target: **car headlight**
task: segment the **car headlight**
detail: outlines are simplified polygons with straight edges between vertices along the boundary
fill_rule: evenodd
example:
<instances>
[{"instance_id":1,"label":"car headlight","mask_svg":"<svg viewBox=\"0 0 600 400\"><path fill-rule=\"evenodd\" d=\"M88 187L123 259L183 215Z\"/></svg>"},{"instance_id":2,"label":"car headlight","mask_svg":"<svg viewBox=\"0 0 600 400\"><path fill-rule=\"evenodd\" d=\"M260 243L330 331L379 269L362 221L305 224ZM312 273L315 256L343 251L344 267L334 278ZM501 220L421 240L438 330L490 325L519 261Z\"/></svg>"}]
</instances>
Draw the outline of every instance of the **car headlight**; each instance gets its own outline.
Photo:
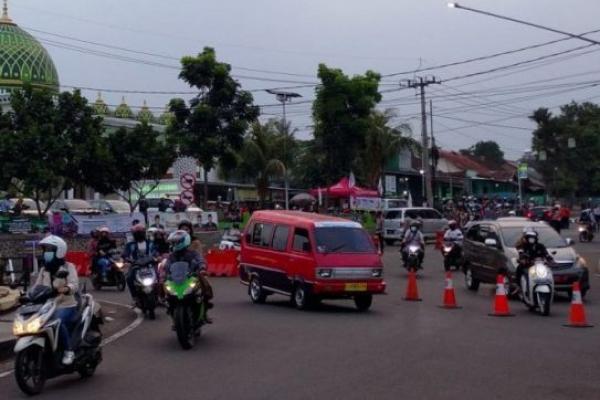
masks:
<instances>
[{"instance_id":1,"label":"car headlight","mask_svg":"<svg viewBox=\"0 0 600 400\"><path fill-rule=\"evenodd\" d=\"M142 285L145 286L149 286L153 285L154 281L154 279L149 277L142 279Z\"/></svg>"},{"instance_id":2,"label":"car headlight","mask_svg":"<svg viewBox=\"0 0 600 400\"><path fill-rule=\"evenodd\" d=\"M320 269L317 271L317 275L322 278L331 278L332 276L332 270L330 269Z\"/></svg>"}]
</instances>

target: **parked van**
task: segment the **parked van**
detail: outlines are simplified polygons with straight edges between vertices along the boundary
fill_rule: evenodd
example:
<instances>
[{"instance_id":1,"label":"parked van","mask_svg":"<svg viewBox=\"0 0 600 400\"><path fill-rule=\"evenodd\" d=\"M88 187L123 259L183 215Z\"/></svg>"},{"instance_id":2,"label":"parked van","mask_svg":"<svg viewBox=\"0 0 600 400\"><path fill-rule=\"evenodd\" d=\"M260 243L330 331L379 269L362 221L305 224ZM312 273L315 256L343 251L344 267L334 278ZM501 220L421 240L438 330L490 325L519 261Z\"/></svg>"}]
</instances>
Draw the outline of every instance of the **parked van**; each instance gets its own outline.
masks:
<instances>
[{"instance_id":1,"label":"parked van","mask_svg":"<svg viewBox=\"0 0 600 400\"><path fill-rule=\"evenodd\" d=\"M317 214L289 211L257 211L252 216L246 228L242 239L240 273L241 282L248 287L249 296L254 303L264 303L268 295L279 294L290 296L293 304L299 309L306 309L322 299L352 298L358 310L365 311L372 305L372 295L385 293L386 284L383 279L383 264L371 237L358 223L342 219Z\"/></svg>"},{"instance_id":2,"label":"parked van","mask_svg":"<svg viewBox=\"0 0 600 400\"><path fill-rule=\"evenodd\" d=\"M405 230L410 222L414 220L421 222L421 230L425 239L434 240L437 232L447 227L448 221L436 210L432 208L414 207L412 208L405 208L391 209L384 211L384 232L383 237L387 245L392 245L397 241L403 240Z\"/></svg>"}]
</instances>

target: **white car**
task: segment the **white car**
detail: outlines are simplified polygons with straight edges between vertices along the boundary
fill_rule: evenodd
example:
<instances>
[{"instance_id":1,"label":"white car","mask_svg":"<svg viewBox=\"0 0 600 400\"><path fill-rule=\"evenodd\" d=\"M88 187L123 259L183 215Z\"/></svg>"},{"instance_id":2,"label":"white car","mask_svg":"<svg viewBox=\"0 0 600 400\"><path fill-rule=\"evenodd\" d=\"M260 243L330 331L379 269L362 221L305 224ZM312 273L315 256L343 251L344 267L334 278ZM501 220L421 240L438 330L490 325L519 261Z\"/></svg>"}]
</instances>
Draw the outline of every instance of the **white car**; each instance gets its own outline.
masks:
<instances>
[{"instance_id":1,"label":"white car","mask_svg":"<svg viewBox=\"0 0 600 400\"><path fill-rule=\"evenodd\" d=\"M391 209L384 211L384 229L383 236L386 243L390 245L397 241L402 240L404 236L405 228L409 225L411 221L419 221L421 224L421 231L426 239L435 239L437 232L446 228L448 224L448 220L443 217L438 211L432 208L414 207L409 208L403 208Z\"/></svg>"}]
</instances>

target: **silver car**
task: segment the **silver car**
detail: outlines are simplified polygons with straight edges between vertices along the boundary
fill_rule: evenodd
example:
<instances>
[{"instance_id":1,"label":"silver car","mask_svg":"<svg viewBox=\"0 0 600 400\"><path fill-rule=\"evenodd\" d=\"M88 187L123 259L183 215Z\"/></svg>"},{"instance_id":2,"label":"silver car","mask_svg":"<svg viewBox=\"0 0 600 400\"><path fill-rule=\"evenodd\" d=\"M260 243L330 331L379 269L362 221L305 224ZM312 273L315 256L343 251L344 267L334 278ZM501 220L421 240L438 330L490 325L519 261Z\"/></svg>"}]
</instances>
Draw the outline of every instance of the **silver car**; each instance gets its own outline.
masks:
<instances>
[{"instance_id":1,"label":"silver car","mask_svg":"<svg viewBox=\"0 0 600 400\"><path fill-rule=\"evenodd\" d=\"M447 227L448 221L436 210L432 208L416 207L405 208L389 209L384 212L384 239L387 244L392 245L395 241L402 240L406 227L413 221L418 221L422 224L421 229L425 239L435 239L437 232L443 230Z\"/></svg>"},{"instance_id":2,"label":"silver car","mask_svg":"<svg viewBox=\"0 0 600 400\"><path fill-rule=\"evenodd\" d=\"M474 291L478 289L480 283L494 284L500 271L506 272L514 287L514 282L518 256L516 245L522 235L525 228L532 228L538 233L540 243L545 245L555 262L550 265L554 276L555 290L570 293L574 281L580 281L582 296L586 294L590 287L588 270L584 259L578 255L571 245L572 241L562 238L557 232L544 222L535 222L514 218L508 218L495 221L479 221L472 223L466 232L464 243L464 262L465 282L467 287Z\"/></svg>"}]
</instances>

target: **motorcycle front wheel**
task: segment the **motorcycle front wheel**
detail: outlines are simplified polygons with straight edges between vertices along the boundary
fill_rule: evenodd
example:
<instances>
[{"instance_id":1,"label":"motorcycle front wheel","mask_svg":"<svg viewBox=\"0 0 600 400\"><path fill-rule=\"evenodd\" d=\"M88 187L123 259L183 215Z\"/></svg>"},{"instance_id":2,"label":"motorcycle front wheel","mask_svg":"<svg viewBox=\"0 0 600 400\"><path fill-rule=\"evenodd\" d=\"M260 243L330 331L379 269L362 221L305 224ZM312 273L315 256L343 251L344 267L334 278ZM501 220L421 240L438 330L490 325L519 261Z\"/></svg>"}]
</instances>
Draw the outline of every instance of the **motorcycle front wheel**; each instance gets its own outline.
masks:
<instances>
[{"instance_id":1,"label":"motorcycle front wheel","mask_svg":"<svg viewBox=\"0 0 600 400\"><path fill-rule=\"evenodd\" d=\"M177 337L181 346L184 350L188 350L193 347L195 340L193 314L191 308L179 304L175 309L173 315Z\"/></svg>"},{"instance_id":2,"label":"motorcycle front wheel","mask_svg":"<svg viewBox=\"0 0 600 400\"><path fill-rule=\"evenodd\" d=\"M549 293L539 293L538 296L538 305L541 315L546 316L550 315L551 299L551 294Z\"/></svg>"},{"instance_id":3,"label":"motorcycle front wheel","mask_svg":"<svg viewBox=\"0 0 600 400\"><path fill-rule=\"evenodd\" d=\"M117 289L120 291L124 291L126 287L126 282L124 274L121 272L120 272L115 275L116 285Z\"/></svg>"},{"instance_id":4,"label":"motorcycle front wheel","mask_svg":"<svg viewBox=\"0 0 600 400\"><path fill-rule=\"evenodd\" d=\"M45 378L43 370L44 348L35 345L29 347L18 353L15 362L15 371L14 371L18 386L26 395L36 395L42 392L45 382Z\"/></svg>"}]
</instances>

